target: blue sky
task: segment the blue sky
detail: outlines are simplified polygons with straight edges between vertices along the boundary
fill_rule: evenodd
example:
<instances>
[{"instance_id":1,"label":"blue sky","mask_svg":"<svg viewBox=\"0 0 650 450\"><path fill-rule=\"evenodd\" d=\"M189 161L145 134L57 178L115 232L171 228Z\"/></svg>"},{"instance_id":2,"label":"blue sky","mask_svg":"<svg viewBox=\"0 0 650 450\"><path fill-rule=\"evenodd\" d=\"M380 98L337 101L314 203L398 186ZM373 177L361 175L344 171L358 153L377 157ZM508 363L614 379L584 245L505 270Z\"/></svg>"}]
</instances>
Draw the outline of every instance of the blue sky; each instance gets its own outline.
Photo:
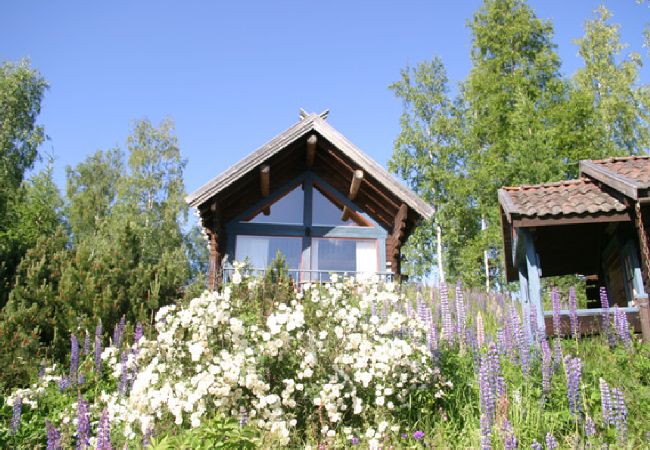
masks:
<instances>
[{"instance_id":1,"label":"blue sky","mask_svg":"<svg viewBox=\"0 0 650 450\"><path fill-rule=\"evenodd\" d=\"M315 113L330 108L329 122L377 161L386 165L399 129L400 103L386 87L398 78L401 67L437 56L443 57L452 85L462 81L469 71L470 34L466 22L482 2L476 1L244 1L220 2L178 1L42 2L23 0L0 4L0 60L16 60L27 56L50 84L40 119L50 139L41 150L55 155L55 180L63 188L66 165L74 165L96 150L123 145L134 119L147 118L156 123L166 116L174 119L183 156L189 161L185 174L186 190L192 191L298 120L299 107ZM539 17L553 20L564 73L571 75L580 65L574 40L583 34L583 25L600 2L584 0L540 0L529 2ZM641 31L650 18L649 5L638 5L635 0L606 1L631 51L643 52ZM642 69L642 83L650 82L650 68Z\"/></svg>"}]
</instances>

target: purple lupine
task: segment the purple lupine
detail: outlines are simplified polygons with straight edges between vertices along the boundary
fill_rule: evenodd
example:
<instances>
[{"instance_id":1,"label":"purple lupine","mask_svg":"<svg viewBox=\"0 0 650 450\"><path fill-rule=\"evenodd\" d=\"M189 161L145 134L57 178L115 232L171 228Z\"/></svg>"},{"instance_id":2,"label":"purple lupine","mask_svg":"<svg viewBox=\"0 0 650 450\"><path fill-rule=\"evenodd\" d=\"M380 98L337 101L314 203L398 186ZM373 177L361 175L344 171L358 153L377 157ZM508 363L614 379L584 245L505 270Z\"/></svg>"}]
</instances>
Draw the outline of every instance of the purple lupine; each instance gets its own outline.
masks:
<instances>
[{"instance_id":1,"label":"purple lupine","mask_svg":"<svg viewBox=\"0 0 650 450\"><path fill-rule=\"evenodd\" d=\"M42 363L39 367L37 377L38 375L38 379L40 379L44 376L45 370L44 364L43 366Z\"/></svg>"},{"instance_id":2,"label":"purple lupine","mask_svg":"<svg viewBox=\"0 0 650 450\"><path fill-rule=\"evenodd\" d=\"M609 385L607 383L604 379L600 378L599 383L601 398L601 405L603 421L604 425L608 425L613 423L612 418L612 405Z\"/></svg>"},{"instance_id":3,"label":"purple lupine","mask_svg":"<svg viewBox=\"0 0 650 450\"><path fill-rule=\"evenodd\" d=\"M612 388L611 390L613 419L612 421L616 428L617 432L617 439L620 447L624 448L626 446L627 438L627 410L622 391L618 388Z\"/></svg>"},{"instance_id":4,"label":"purple lupine","mask_svg":"<svg viewBox=\"0 0 650 450\"><path fill-rule=\"evenodd\" d=\"M504 378L502 374L499 356L496 346L494 342L488 343L487 358L489 373L489 380L492 392L495 400L503 399L506 395L506 386Z\"/></svg>"},{"instance_id":5,"label":"purple lupine","mask_svg":"<svg viewBox=\"0 0 650 450\"><path fill-rule=\"evenodd\" d=\"M128 376L127 363L127 351L122 351L120 360L121 370L121 374L119 386L119 391L120 395L125 395L127 390L127 381Z\"/></svg>"},{"instance_id":6,"label":"purple lupine","mask_svg":"<svg viewBox=\"0 0 650 450\"><path fill-rule=\"evenodd\" d=\"M101 357L102 351L102 325L100 321L96 327L95 338L94 357L95 369L97 373L101 373L102 361Z\"/></svg>"},{"instance_id":7,"label":"purple lupine","mask_svg":"<svg viewBox=\"0 0 650 450\"><path fill-rule=\"evenodd\" d=\"M355 436L352 436L350 439L350 444L354 446L359 444L360 442L359 438Z\"/></svg>"},{"instance_id":8,"label":"purple lupine","mask_svg":"<svg viewBox=\"0 0 650 450\"><path fill-rule=\"evenodd\" d=\"M144 331L142 327L142 322L139 322L135 324L135 330L133 338L136 344L144 337Z\"/></svg>"},{"instance_id":9,"label":"purple lupine","mask_svg":"<svg viewBox=\"0 0 650 450\"><path fill-rule=\"evenodd\" d=\"M550 393L552 372L552 359L551 350L547 340L545 339L541 342L542 356L542 386L543 392L546 396Z\"/></svg>"},{"instance_id":10,"label":"purple lupine","mask_svg":"<svg viewBox=\"0 0 650 450\"><path fill-rule=\"evenodd\" d=\"M151 439L153 436L153 429L150 425L147 429L143 436L142 443L142 448L146 449L151 443Z\"/></svg>"},{"instance_id":11,"label":"purple lupine","mask_svg":"<svg viewBox=\"0 0 650 450\"><path fill-rule=\"evenodd\" d=\"M492 387L490 384L490 364L487 355L483 354L480 358L479 372L478 376L479 382L480 413L481 413L480 423L481 427L481 444L482 448L490 448L490 441L491 429L495 414L496 408L496 401L494 397Z\"/></svg>"},{"instance_id":12,"label":"purple lupine","mask_svg":"<svg viewBox=\"0 0 650 450\"><path fill-rule=\"evenodd\" d=\"M510 310L510 319L512 334L512 350L511 359L513 363L517 360L516 356L516 352L520 349L523 338L522 329L520 318L517 309L513 306Z\"/></svg>"},{"instance_id":13,"label":"purple lupine","mask_svg":"<svg viewBox=\"0 0 650 450\"><path fill-rule=\"evenodd\" d=\"M424 438L425 434L424 432L417 430L419 431L414 432L413 437L415 440L419 440Z\"/></svg>"},{"instance_id":14,"label":"purple lupine","mask_svg":"<svg viewBox=\"0 0 650 450\"><path fill-rule=\"evenodd\" d=\"M125 327L125 316L123 315L120 320L119 323L115 326L113 336L113 346L117 348L120 348Z\"/></svg>"},{"instance_id":15,"label":"purple lupine","mask_svg":"<svg viewBox=\"0 0 650 450\"><path fill-rule=\"evenodd\" d=\"M572 415L577 415L580 409L580 387L582 364L580 358L568 356L565 359L565 369L567 381L567 392L569 403L569 410Z\"/></svg>"},{"instance_id":16,"label":"purple lupine","mask_svg":"<svg viewBox=\"0 0 650 450\"><path fill-rule=\"evenodd\" d=\"M88 402L85 401L81 395L79 395L77 405L77 422L76 445L76 449L86 449L89 444L90 427L89 418L89 407Z\"/></svg>"},{"instance_id":17,"label":"purple lupine","mask_svg":"<svg viewBox=\"0 0 650 450\"><path fill-rule=\"evenodd\" d=\"M110 431L110 424L108 411L107 407L103 409L98 427L97 438L96 450L112 450Z\"/></svg>"},{"instance_id":18,"label":"purple lupine","mask_svg":"<svg viewBox=\"0 0 650 450\"><path fill-rule=\"evenodd\" d=\"M69 374L70 380L73 385L76 384L77 378L78 369L79 361L79 346L77 336L73 334L71 336L71 343L70 366L70 372Z\"/></svg>"},{"instance_id":19,"label":"purple lupine","mask_svg":"<svg viewBox=\"0 0 650 450\"><path fill-rule=\"evenodd\" d=\"M82 354L84 357L90 353L90 336L87 330L85 332L83 347Z\"/></svg>"},{"instance_id":20,"label":"purple lupine","mask_svg":"<svg viewBox=\"0 0 650 450\"><path fill-rule=\"evenodd\" d=\"M496 332L496 344L497 350L500 355L504 355L506 351L505 340L505 333L503 329L499 328Z\"/></svg>"},{"instance_id":21,"label":"purple lupine","mask_svg":"<svg viewBox=\"0 0 650 450\"><path fill-rule=\"evenodd\" d=\"M571 328L572 337L577 338L578 336L578 328L577 305L575 288L571 287L569 290L569 309L570 315L569 313Z\"/></svg>"},{"instance_id":22,"label":"purple lupine","mask_svg":"<svg viewBox=\"0 0 650 450\"><path fill-rule=\"evenodd\" d=\"M621 309L616 305L614 308L614 318L615 328L620 340L624 343L625 347L629 349L632 345L629 329L629 325L625 311Z\"/></svg>"},{"instance_id":23,"label":"purple lupine","mask_svg":"<svg viewBox=\"0 0 650 450\"><path fill-rule=\"evenodd\" d=\"M249 418L248 414L245 408L242 406L241 408L240 406L239 417L239 423L240 429L248 424Z\"/></svg>"},{"instance_id":24,"label":"purple lupine","mask_svg":"<svg viewBox=\"0 0 650 450\"><path fill-rule=\"evenodd\" d=\"M535 440L531 445L531 449L534 450L543 450L543 445Z\"/></svg>"},{"instance_id":25,"label":"purple lupine","mask_svg":"<svg viewBox=\"0 0 650 450\"><path fill-rule=\"evenodd\" d=\"M466 320L466 311L463 293L462 289L462 285L459 280L456 285L455 296L456 307L457 323L457 334L461 340L465 337Z\"/></svg>"},{"instance_id":26,"label":"purple lupine","mask_svg":"<svg viewBox=\"0 0 650 450\"><path fill-rule=\"evenodd\" d=\"M14 399L13 403L12 412L12 417L10 429L11 429L11 434L15 434L19 427L21 421L22 405L22 398L19 393Z\"/></svg>"},{"instance_id":27,"label":"purple lupine","mask_svg":"<svg viewBox=\"0 0 650 450\"><path fill-rule=\"evenodd\" d=\"M546 449L549 450L554 450L558 447L558 443L554 436L549 431L546 435Z\"/></svg>"},{"instance_id":28,"label":"purple lupine","mask_svg":"<svg viewBox=\"0 0 650 450\"><path fill-rule=\"evenodd\" d=\"M603 311L601 318L601 323L602 331L606 334L608 342L611 347L615 346L615 338L611 332L611 327L609 305L608 297L606 289L603 285L600 288L600 295L601 307Z\"/></svg>"},{"instance_id":29,"label":"purple lupine","mask_svg":"<svg viewBox=\"0 0 650 450\"><path fill-rule=\"evenodd\" d=\"M591 437L595 435L596 433L596 426L594 420L589 416L587 416L585 420L584 428L585 430L585 434L587 437Z\"/></svg>"},{"instance_id":30,"label":"purple lupine","mask_svg":"<svg viewBox=\"0 0 650 450\"><path fill-rule=\"evenodd\" d=\"M58 382L58 386L61 392L65 391L66 390L70 387L70 381L69 377L65 376L62 376L60 380Z\"/></svg>"},{"instance_id":31,"label":"purple lupine","mask_svg":"<svg viewBox=\"0 0 650 450\"><path fill-rule=\"evenodd\" d=\"M60 433L49 420L46 420L46 427L47 443L46 450L61 450L61 437Z\"/></svg>"},{"instance_id":32,"label":"purple lupine","mask_svg":"<svg viewBox=\"0 0 650 450\"><path fill-rule=\"evenodd\" d=\"M513 427L508 419L503 420L502 428L504 436L504 446L505 450L514 450L518 448L518 445L516 437L514 433Z\"/></svg>"},{"instance_id":33,"label":"purple lupine","mask_svg":"<svg viewBox=\"0 0 650 450\"><path fill-rule=\"evenodd\" d=\"M428 346L431 351L433 352L437 350L438 348L438 333L436 325L432 320L427 337Z\"/></svg>"},{"instance_id":34,"label":"purple lupine","mask_svg":"<svg viewBox=\"0 0 650 450\"><path fill-rule=\"evenodd\" d=\"M450 310L449 311L448 293L448 289L446 283L442 283L440 287L440 303L442 318L442 338L450 343L453 339L453 327Z\"/></svg>"},{"instance_id":35,"label":"purple lupine","mask_svg":"<svg viewBox=\"0 0 650 450\"><path fill-rule=\"evenodd\" d=\"M561 309L560 300L560 296L557 288L553 287L551 291L551 299L553 315L553 327L555 336L558 337L561 335L561 318L560 313Z\"/></svg>"}]
</instances>

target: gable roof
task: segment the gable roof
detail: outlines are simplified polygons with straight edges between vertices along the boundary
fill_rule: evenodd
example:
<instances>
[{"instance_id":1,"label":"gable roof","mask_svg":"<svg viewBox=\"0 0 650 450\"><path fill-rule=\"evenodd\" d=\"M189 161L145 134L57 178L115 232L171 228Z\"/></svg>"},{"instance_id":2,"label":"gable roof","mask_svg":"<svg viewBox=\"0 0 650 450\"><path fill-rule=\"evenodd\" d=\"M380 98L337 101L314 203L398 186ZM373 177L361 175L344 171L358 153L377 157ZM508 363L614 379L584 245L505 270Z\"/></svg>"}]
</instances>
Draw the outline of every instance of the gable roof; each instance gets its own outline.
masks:
<instances>
[{"instance_id":1,"label":"gable roof","mask_svg":"<svg viewBox=\"0 0 650 450\"><path fill-rule=\"evenodd\" d=\"M629 197L635 200L648 193L638 191L644 191L650 188L650 156L630 156L628 157L618 157L601 160L588 160L580 162L580 171L581 173L601 182Z\"/></svg>"},{"instance_id":2,"label":"gable roof","mask_svg":"<svg viewBox=\"0 0 650 450\"><path fill-rule=\"evenodd\" d=\"M186 200L190 206L198 207L216 195L225 190L242 177L248 174L298 140L313 132L320 134L344 155L352 161L422 217L427 219L432 217L434 210L411 190L399 182L380 165L363 152L317 114L309 114L300 121L259 148L225 171L187 196Z\"/></svg>"},{"instance_id":3,"label":"gable roof","mask_svg":"<svg viewBox=\"0 0 650 450\"><path fill-rule=\"evenodd\" d=\"M591 180L586 178L534 185L524 185L516 187L505 187L498 190L498 199L510 222L513 215L533 218L556 217L572 215L576 216L603 213L622 212L626 210L626 206L615 197L602 189Z\"/></svg>"}]
</instances>

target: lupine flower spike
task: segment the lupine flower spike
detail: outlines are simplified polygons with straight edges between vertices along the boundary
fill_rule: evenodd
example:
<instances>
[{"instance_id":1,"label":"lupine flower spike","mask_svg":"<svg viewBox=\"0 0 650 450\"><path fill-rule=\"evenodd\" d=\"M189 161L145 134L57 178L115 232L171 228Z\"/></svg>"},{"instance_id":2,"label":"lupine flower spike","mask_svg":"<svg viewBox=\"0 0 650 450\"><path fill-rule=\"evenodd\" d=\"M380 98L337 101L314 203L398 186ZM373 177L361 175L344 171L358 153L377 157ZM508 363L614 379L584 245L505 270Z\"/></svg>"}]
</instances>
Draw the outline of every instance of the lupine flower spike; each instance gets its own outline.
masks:
<instances>
[{"instance_id":1,"label":"lupine flower spike","mask_svg":"<svg viewBox=\"0 0 650 450\"><path fill-rule=\"evenodd\" d=\"M61 439L60 433L53 425L49 420L46 420L46 431L47 439L46 450L59 450L62 448L60 443Z\"/></svg>"},{"instance_id":2,"label":"lupine flower spike","mask_svg":"<svg viewBox=\"0 0 650 450\"><path fill-rule=\"evenodd\" d=\"M13 401L12 413L11 428L11 434L15 434L19 427L21 419L22 409L22 397L18 394Z\"/></svg>"}]
</instances>

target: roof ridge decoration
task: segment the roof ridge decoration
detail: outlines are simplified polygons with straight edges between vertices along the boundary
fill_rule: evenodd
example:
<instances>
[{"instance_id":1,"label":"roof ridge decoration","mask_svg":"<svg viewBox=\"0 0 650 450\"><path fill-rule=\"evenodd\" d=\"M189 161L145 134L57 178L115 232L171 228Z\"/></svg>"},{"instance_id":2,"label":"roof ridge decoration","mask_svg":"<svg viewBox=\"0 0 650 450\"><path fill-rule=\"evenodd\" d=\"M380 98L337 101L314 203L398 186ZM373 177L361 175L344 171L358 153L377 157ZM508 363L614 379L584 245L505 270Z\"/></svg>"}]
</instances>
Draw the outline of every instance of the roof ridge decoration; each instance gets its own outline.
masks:
<instances>
[{"instance_id":1,"label":"roof ridge decoration","mask_svg":"<svg viewBox=\"0 0 650 450\"><path fill-rule=\"evenodd\" d=\"M379 183L391 191L403 202L424 218L428 219L432 217L434 212L433 207L424 202L418 195L398 181L388 171L358 148L326 121L330 110L326 110L320 114L307 113L301 108L299 121L257 149L187 196L185 200L193 207L197 207L232 184L241 177L262 164L297 140L312 132L317 132L337 149L365 171Z\"/></svg>"}]
</instances>

